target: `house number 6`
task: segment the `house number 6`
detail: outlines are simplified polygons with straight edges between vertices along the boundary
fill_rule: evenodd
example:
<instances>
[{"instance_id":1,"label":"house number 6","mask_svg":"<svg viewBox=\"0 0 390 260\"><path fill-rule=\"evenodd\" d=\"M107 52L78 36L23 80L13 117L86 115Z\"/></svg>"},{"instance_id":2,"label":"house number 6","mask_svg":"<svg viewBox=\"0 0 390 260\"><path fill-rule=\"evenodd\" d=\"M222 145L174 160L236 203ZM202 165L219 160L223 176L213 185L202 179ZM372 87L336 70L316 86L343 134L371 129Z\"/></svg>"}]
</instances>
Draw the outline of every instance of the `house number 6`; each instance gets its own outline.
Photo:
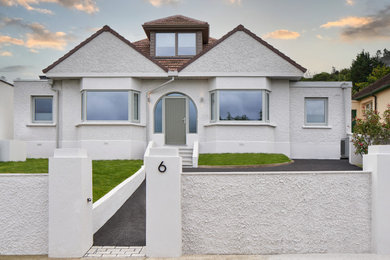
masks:
<instances>
[{"instance_id":1,"label":"house number 6","mask_svg":"<svg viewBox=\"0 0 390 260\"><path fill-rule=\"evenodd\" d=\"M158 167L159 172L162 173L166 172L167 168L166 167L163 163L163 160Z\"/></svg>"}]
</instances>

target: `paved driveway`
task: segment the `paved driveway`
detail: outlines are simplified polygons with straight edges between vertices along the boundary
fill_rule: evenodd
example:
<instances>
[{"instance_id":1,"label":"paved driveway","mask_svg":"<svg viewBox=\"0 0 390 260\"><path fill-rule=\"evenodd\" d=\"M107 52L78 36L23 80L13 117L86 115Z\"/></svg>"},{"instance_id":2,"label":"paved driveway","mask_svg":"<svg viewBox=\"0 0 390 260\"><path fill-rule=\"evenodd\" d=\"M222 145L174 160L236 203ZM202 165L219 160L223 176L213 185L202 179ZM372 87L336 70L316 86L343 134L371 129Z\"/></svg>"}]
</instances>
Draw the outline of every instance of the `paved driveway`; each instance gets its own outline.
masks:
<instances>
[{"instance_id":1,"label":"paved driveway","mask_svg":"<svg viewBox=\"0 0 390 260\"><path fill-rule=\"evenodd\" d=\"M107 223L94 234L94 246L145 246L146 222L146 186L144 181L140 186L118 211L109 219Z\"/></svg>"},{"instance_id":2,"label":"paved driveway","mask_svg":"<svg viewBox=\"0 0 390 260\"><path fill-rule=\"evenodd\" d=\"M251 171L346 171L344 170L353 171L358 171L363 169L354 165L349 164L348 160L324 160L296 159L293 163L284 165L267 167L262 167L234 168L198 168L184 168L182 172L231 172L236 171L234 172Z\"/></svg>"}]
</instances>

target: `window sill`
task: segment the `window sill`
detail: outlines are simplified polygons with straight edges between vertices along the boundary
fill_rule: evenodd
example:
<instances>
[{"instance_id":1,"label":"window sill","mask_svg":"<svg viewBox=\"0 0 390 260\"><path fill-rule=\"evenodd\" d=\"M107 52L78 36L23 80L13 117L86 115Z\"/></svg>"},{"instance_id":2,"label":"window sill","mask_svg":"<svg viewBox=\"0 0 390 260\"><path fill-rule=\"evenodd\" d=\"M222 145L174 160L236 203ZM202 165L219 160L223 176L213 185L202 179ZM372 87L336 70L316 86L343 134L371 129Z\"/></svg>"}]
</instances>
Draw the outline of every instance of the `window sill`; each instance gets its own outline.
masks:
<instances>
[{"instance_id":1,"label":"window sill","mask_svg":"<svg viewBox=\"0 0 390 260\"><path fill-rule=\"evenodd\" d=\"M54 127L57 125L53 123L30 123L25 126L30 127Z\"/></svg>"},{"instance_id":2,"label":"window sill","mask_svg":"<svg viewBox=\"0 0 390 260\"><path fill-rule=\"evenodd\" d=\"M134 126L145 127L145 125L141 125L140 123L124 122L117 122L103 121L99 122L93 121L95 122L82 122L74 126L77 126L75 127L86 126Z\"/></svg>"},{"instance_id":3,"label":"window sill","mask_svg":"<svg viewBox=\"0 0 390 260\"><path fill-rule=\"evenodd\" d=\"M305 125L301 127L304 129L332 129L332 126L324 125Z\"/></svg>"},{"instance_id":4,"label":"window sill","mask_svg":"<svg viewBox=\"0 0 390 260\"><path fill-rule=\"evenodd\" d=\"M276 124L271 123L267 122L246 122L242 121L240 122L238 121L224 122L218 121L220 122L211 123L203 125L206 127L213 126L263 126L276 127Z\"/></svg>"}]
</instances>

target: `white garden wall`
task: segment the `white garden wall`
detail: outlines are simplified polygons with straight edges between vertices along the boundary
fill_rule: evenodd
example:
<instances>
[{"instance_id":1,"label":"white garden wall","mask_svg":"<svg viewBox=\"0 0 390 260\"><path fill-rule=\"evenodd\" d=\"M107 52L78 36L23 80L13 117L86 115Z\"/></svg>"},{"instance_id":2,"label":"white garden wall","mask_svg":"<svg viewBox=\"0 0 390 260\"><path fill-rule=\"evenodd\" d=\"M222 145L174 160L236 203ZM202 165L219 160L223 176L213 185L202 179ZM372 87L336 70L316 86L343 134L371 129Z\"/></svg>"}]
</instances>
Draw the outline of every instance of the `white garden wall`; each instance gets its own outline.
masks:
<instances>
[{"instance_id":1,"label":"white garden wall","mask_svg":"<svg viewBox=\"0 0 390 260\"><path fill-rule=\"evenodd\" d=\"M371 174L367 172L257 172L251 173L183 173L182 180L182 212L183 234L183 254L271 254L294 253L367 253L371 251Z\"/></svg>"},{"instance_id":2,"label":"white garden wall","mask_svg":"<svg viewBox=\"0 0 390 260\"><path fill-rule=\"evenodd\" d=\"M48 253L48 174L0 174L0 255L39 255Z\"/></svg>"}]
</instances>

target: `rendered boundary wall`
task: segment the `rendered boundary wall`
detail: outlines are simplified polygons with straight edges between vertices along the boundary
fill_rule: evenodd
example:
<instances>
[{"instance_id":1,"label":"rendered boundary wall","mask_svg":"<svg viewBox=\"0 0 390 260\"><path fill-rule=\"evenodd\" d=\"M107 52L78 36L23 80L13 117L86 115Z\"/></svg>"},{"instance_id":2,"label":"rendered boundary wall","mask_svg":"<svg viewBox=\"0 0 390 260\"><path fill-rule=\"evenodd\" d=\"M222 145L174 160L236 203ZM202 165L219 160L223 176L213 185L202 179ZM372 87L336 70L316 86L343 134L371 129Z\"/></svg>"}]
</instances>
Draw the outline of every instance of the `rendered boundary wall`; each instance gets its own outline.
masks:
<instances>
[{"instance_id":1,"label":"rendered boundary wall","mask_svg":"<svg viewBox=\"0 0 390 260\"><path fill-rule=\"evenodd\" d=\"M183 254L275 254L298 253L366 253L371 252L371 172L292 172L216 173L182 173L182 214L183 236Z\"/></svg>"},{"instance_id":2,"label":"rendered boundary wall","mask_svg":"<svg viewBox=\"0 0 390 260\"><path fill-rule=\"evenodd\" d=\"M48 220L49 216L48 207L48 174L0 174L0 255L40 255L48 253Z\"/></svg>"}]
</instances>

